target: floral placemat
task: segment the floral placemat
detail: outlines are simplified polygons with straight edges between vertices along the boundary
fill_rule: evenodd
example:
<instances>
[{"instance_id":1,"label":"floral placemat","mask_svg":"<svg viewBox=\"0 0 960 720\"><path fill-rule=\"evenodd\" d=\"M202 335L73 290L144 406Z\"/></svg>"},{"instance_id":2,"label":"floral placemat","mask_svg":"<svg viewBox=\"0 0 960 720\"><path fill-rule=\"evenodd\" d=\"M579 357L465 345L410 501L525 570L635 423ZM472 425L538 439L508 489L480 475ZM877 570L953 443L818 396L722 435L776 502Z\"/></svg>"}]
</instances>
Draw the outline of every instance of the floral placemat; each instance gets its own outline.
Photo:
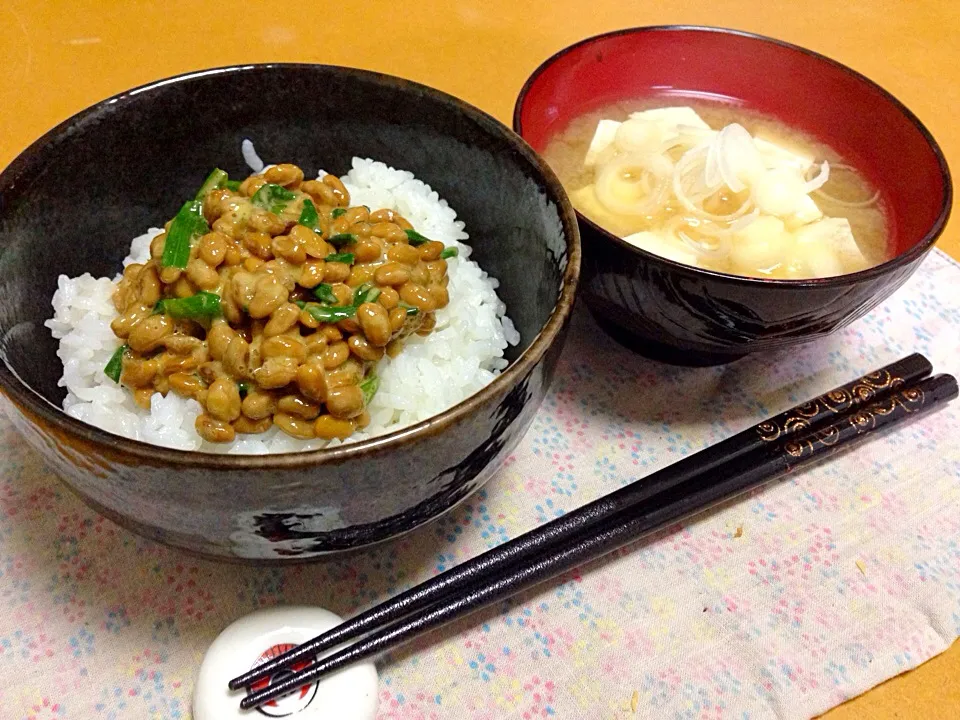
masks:
<instances>
[{"instance_id":1,"label":"floral placemat","mask_svg":"<svg viewBox=\"0 0 960 720\"><path fill-rule=\"evenodd\" d=\"M381 661L380 717L395 718L803 718L815 715L942 651L960 634L960 415L955 405L824 464L657 536L399 650ZM809 397L915 350L928 355L939 371L960 372L960 266L935 251L905 287L867 317L831 337L794 349L717 368L687 369L658 365L631 354L604 337L585 313L578 313L554 385L528 436L484 490L438 521L368 552L309 566L262 569L202 561L135 536L90 511L51 475L4 419L0 421L0 713L4 718L59 719L189 718L193 680L206 647L227 624L252 610L279 603L320 604L345 616Z\"/></svg>"}]
</instances>

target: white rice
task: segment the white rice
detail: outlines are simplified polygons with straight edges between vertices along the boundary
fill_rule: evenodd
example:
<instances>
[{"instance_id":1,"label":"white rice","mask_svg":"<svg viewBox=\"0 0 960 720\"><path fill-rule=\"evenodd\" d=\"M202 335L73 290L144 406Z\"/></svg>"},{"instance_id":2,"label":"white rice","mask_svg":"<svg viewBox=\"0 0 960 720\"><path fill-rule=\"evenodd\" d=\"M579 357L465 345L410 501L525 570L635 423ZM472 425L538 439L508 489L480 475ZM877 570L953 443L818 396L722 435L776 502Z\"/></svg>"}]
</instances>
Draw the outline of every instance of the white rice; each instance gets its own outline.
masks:
<instances>
[{"instance_id":1,"label":"white rice","mask_svg":"<svg viewBox=\"0 0 960 720\"><path fill-rule=\"evenodd\" d=\"M521 339L496 293L498 281L488 275L470 258L471 248L463 243L468 237L454 210L432 189L411 174L368 159L354 158L351 172L341 178L351 194L351 204L393 209L403 215L423 234L459 249L459 256L448 260L450 305L436 313L436 330L424 338L413 335L397 358L385 357L377 366L381 386L370 406L371 424L347 442L376 436L424 420L458 403L488 384L507 364L503 351ZM64 410L73 417L113 433L157 445L186 450L256 454L291 452L336 444L340 441L297 440L274 428L260 435L241 435L231 444L205 443L195 431L194 422L201 409L199 403L171 392L165 397L155 393L149 411L135 405L131 392L108 379L102 370L120 343L109 327L117 314L111 299L119 274L114 279L94 278L88 273L74 279L61 274L53 301L54 317L45 323L60 342L58 353L65 369L59 384L67 388ZM149 260L149 242L161 230L154 228L134 240L124 265Z\"/></svg>"}]
</instances>

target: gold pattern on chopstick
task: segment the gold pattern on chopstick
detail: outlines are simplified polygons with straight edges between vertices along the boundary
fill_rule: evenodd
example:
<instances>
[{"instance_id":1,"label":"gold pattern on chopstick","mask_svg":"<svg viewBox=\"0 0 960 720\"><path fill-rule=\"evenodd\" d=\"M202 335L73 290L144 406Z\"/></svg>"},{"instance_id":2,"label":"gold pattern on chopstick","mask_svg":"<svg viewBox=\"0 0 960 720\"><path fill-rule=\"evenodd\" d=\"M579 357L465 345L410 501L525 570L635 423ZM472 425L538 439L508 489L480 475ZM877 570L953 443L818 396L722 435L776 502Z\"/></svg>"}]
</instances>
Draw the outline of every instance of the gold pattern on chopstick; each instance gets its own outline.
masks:
<instances>
[{"instance_id":1,"label":"gold pattern on chopstick","mask_svg":"<svg viewBox=\"0 0 960 720\"><path fill-rule=\"evenodd\" d=\"M851 416L849 422L860 432L867 432L876 426L876 417L890 415L899 409L906 414L910 414L921 408L924 402L924 392L917 388L908 388L869 406Z\"/></svg>"},{"instance_id":2,"label":"gold pattern on chopstick","mask_svg":"<svg viewBox=\"0 0 960 720\"><path fill-rule=\"evenodd\" d=\"M785 443L783 447L784 451L793 457L799 458L806 452L813 452L817 444L825 446L831 446L836 444L840 438L840 429L835 425L830 425L807 436L799 440L790 441Z\"/></svg>"},{"instance_id":3,"label":"gold pattern on chopstick","mask_svg":"<svg viewBox=\"0 0 960 720\"><path fill-rule=\"evenodd\" d=\"M757 431L763 441L772 442L810 427L811 421L821 416L828 416L843 413L872 400L878 392L899 387L903 384L903 378L893 375L887 370L879 370L864 376L843 387L835 389L758 425Z\"/></svg>"},{"instance_id":4,"label":"gold pattern on chopstick","mask_svg":"<svg viewBox=\"0 0 960 720\"><path fill-rule=\"evenodd\" d=\"M869 432L876 428L878 416L887 416L897 412L911 414L922 408L925 398L923 391L917 388L907 388L875 402L845 417L839 417L832 424L795 440L784 442L783 449L788 455L798 459L806 453L813 454L819 446L828 447L835 445L841 438L844 426L848 425L859 435Z\"/></svg>"}]
</instances>

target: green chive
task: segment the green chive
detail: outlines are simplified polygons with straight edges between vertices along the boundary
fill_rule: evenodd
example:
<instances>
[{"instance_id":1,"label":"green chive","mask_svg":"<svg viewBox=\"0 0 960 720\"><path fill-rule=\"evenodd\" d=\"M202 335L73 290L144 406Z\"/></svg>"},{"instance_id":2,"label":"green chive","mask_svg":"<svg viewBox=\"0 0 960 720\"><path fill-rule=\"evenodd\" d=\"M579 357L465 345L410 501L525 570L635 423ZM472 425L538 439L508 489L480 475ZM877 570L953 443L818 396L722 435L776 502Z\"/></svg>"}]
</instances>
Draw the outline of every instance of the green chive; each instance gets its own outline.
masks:
<instances>
[{"instance_id":1,"label":"green chive","mask_svg":"<svg viewBox=\"0 0 960 720\"><path fill-rule=\"evenodd\" d=\"M164 299L158 302L156 308L160 312L167 314L175 318L183 318L196 319L216 317L222 315L220 295L205 291L201 291L193 295L185 298Z\"/></svg>"},{"instance_id":2,"label":"green chive","mask_svg":"<svg viewBox=\"0 0 960 720\"><path fill-rule=\"evenodd\" d=\"M305 308L307 304L305 301L299 300L294 300L294 302L300 309L304 309Z\"/></svg>"},{"instance_id":3,"label":"green chive","mask_svg":"<svg viewBox=\"0 0 960 720\"><path fill-rule=\"evenodd\" d=\"M104 373L115 382L119 382L122 371L122 360L124 355L129 348L127 345L121 345L113 354L104 368Z\"/></svg>"},{"instance_id":4,"label":"green chive","mask_svg":"<svg viewBox=\"0 0 960 720\"><path fill-rule=\"evenodd\" d=\"M340 253L338 254L330 254L324 258L325 262L339 262L347 264L353 264L355 257L353 253Z\"/></svg>"},{"instance_id":5,"label":"green chive","mask_svg":"<svg viewBox=\"0 0 960 720\"><path fill-rule=\"evenodd\" d=\"M338 207L333 209L331 215L332 219L337 219L346 213L346 209Z\"/></svg>"},{"instance_id":6,"label":"green chive","mask_svg":"<svg viewBox=\"0 0 960 720\"><path fill-rule=\"evenodd\" d=\"M250 387L249 383L245 382L239 382L238 387L239 393L242 399L249 393Z\"/></svg>"},{"instance_id":7,"label":"green chive","mask_svg":"<svg viewBox=\"0 0 960 720\"><path fill-rule=\"evenodd\" d=\"M398 306L404 308L408 316L414 316L419 313L419 309L402 301L398 302Z\"/></svg>"},{"instance_id":8,"label":"green chive","mask_svg":"<svg viewBox=\"0 0 960 720\"><path fill-rule=\"evenodd\" d=\"M194 239L208 232L209 227L203 215L203 203L199 200L194 200L184 204L173 220L164 242L164 246L161 262L161 267L169 267L186 268L190 255L191 246Z\"/></svg>"},{"instance_id":9,"label":"green chive","mask_svg":"<svg viewBox=\"0 0 960 720\"><path fill-rule=\"evenodd\" d=\"M416 247L430 241L429 239L412 229L406 229L405 232L408 238L409 244Z\"/></svg>"},{"instance_id":10,"label":"green chive","mask_svg":"<svg viewBox=\"0 0 960 720\"><path fill-rule=\"evenodd\" d=\"M334 323L344 319L353 318L356 313L356 306L322 306L317 304L309 303L305 308L310 315L319 322L324 323Z\"/></svg>"},{"instance_id":11,"label":"green chive","mask_svg":"<svg viewBox=\"0 0 960 720\"><path fill-rule=\"evenodd\" d=\"M439 257L443 259L448 259L452 257L457 257L459 254L459 249L456 247L446 247L441 252Z\"/></svg>"},{"instance_id":12,"label":"green chive","mask_svg":"<svg viewBox=\"0 0 960 720\"><path fill-rule=\"evenodd\" d=\"M278 184L266 183L256 192L251 201L254 206L267 210L275 214L281 213L287 206L292 201L296 199L296 194Z\"/></svg>"},{"instance_id":13,"label":"green chive","mask_svg":"<svg viewBox=\"0 0 960 720\"><path fill-rule=\"evenodd\" d=\"M242 182L235 180L228 180L224 182L224 187L234 192L239 192Z\"/></svg>"},{"instance_id":14,"label":"green chive","mask_svg":"<svg viewBox=\"0 0 960 720\"><path fill-rule=\"evenodd\" d=\"M363 396L364 406L368 406L379 388L380 380L378 376L371 372L359 385Z\"/></svg>"},{"instance_id":15,"label":"green chive","mask_svg":"<svg viewBox=\"0 0 960 720\"><path fill-rule=\"evenodd\" d=\"M373 302L381 295L381 290L369 284L365 283L358 287L354 294L353 305L357 307L366 302Z\"/></svg>"},{"instance_id":16,"label":"green chive","mask_svg":"<svg viewBox=\"0 0 960 720\"><path fill-rule=\"evenodd\" d=\"M336 296L333 292L331 284L321 283L316 287L314 288L313 293L318 300L330 304L336 304L338 301Z\"/></svg>"},{"instance_id":17,"label":"green chive","mask_svg":"<svg viewBox=\"0 0 960 720\"><path fill-rule=\"evenodd\" d=\"M298 224L309 228L315 231L319 231L320 227L319 215L313 202L309 199L304 199L302 210L298 220Z\"/></svg>"},{"instance_id":18,"label":"green chive","mask_svg":"<svg viewBox=\"0 0 960 720\"><path fill-rule=\"evenodd\" d=\"M208 176L194 198L198 200L203 200L206 195L212 190L222 188L228 180L228 173L216 167Z\"/></svg>"},{"instance_id":19,"label":"green chive","mask_svg":"<svg viewBox=\"0 0 960 720\"><path fill-rule=\"evenodd\" d=\"M334 235L326 241L338 249L348 244L356 242L356 235L349 233L341 233Z\"/></svg>"}]
</instances>

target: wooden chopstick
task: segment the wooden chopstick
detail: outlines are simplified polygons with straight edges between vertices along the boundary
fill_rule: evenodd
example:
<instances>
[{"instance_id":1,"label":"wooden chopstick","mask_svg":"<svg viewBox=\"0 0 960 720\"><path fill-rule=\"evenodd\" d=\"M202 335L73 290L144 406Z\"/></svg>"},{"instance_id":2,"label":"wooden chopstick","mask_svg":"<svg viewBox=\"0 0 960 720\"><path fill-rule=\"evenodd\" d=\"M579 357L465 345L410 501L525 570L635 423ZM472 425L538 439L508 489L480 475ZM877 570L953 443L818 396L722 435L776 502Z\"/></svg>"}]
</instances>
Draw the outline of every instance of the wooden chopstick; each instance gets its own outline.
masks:
<instances>
[{"instance_id":1,"label":"wooden chopstick","mask_svg":"<svg viewBox=\"0 0 960 720\"><path fill-rule=\"evenodd\" d=\"M849 449L861 441L942 406L958 396L957 380L950 375L937 375L903 387L861 408L839 414L819 428L800 431L786 443L771 442L739 458L710 477L701 476L664 491L635 506L615 514L598 527L588 528L530 561L518 564L507 574L476 585L455 596L372 633L352 646L319 660L306 669L242 699L240 708L248 709L296 690L352 663L381 653L424 633L603 555L685 518L742 494L800 467L828 458L840 450Z\"/></svg>"},{"instance_id":2,"label":"wooden chopstick","mask_svg":"<svg viewBox=\"0 0 960 720\"><path fill-rule=\"evenodd\" d=\"M615 514L699 475L716 472L723 466L772 442L783 442L798 431L819 427L842 413L851 411L906 384L922 379L933 371L929 360L920 354L913 354L847 383L675 463L457 566L345 622L332 630L233 679L229 684L231 689L247 687L298 661L314 658L318 653L341 644L433 604L479 582L484 578L502 574L505 569L535 556L554 544L565 541L576 533L607 520Z\"/></svg>"}]
</instances>

